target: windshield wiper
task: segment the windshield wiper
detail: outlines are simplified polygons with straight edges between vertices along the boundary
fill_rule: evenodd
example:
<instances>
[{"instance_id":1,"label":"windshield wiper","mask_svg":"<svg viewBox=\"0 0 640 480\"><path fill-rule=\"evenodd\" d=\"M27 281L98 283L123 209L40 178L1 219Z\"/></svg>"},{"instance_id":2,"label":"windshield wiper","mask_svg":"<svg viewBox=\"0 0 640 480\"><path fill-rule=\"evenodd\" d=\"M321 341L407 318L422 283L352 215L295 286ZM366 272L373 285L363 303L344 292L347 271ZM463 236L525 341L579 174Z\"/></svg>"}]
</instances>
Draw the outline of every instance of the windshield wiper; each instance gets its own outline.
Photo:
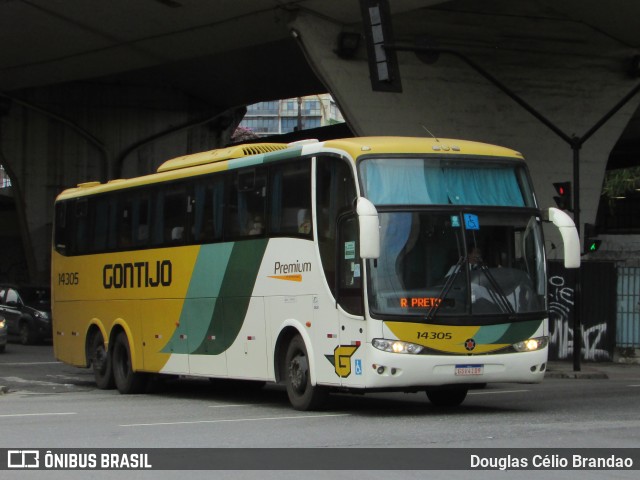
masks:
<instances>
[{"instance_id":1,"label":"windshield wiper","mask_svg":"<svg viewBox=\"0 0 640 480\"><path fill-rule=\"evenodd\" d=\"M441 301L435 302L431 306L426 316L426 321L431 321L435 316L441 305L451 289L455 280L462 269L462 267L466 262L466 256L461 256L456 264L454 265L452 274L448 276L446 281L444 285L437 298Z\"/></svg>"},{"instance_id":2,"label":"windshield wiper","mask_svg":"<svg viewBox=\"0 0 640 480\"><path fill-rule=\"evenodd\" d=\"M515 314L515 310L513 308L504 292L498 283L495 278L491 273L489 268L481 259L479 262L480 270L485 276L487 278L493 289L494 290L489 292L493 294L492 296L496 296L495 300L496 302L503 312Z\"/></svg>"}]
</instances>

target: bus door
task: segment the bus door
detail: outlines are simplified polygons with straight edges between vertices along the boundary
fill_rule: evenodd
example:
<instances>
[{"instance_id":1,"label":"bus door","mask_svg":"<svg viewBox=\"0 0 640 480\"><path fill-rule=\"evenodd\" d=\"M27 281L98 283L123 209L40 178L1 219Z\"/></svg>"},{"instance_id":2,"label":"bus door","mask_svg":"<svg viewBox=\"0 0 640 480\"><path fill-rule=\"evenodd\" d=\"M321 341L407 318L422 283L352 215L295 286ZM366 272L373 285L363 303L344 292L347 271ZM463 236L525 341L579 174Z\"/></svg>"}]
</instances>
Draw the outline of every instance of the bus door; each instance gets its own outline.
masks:
<instances>
[{"instance_id":1,"label":"bus door","mask_svg":"<svg viewBox=\"0 0 640 480\"><path fill-rule=\"evenodd\" d=\"M364 314L363 281L363 263L360 257L358 241L359 236L357 215L350 213L338 218L338 235L336 279L336 292L340 318L339 351L335 353L336 372L341 378L343 386L355 386L364 385L364 345L366 341L366 324Z\"/></svg>"}]
</instances>

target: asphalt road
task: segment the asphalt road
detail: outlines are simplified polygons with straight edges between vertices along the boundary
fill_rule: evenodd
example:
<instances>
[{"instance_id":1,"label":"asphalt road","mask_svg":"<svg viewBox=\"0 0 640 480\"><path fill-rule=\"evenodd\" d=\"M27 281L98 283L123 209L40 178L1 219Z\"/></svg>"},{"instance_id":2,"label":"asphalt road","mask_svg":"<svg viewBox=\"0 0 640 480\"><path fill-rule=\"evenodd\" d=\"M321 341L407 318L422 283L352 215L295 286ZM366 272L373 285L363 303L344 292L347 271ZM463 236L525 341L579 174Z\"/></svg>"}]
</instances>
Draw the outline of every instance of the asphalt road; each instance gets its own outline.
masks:
<instances>
[{"instance_id":1,"label":"asphalt road","mask_svg":"<svg viewBox=\"0 0 640 480\"><path fill-rule=\"evenodd\" d=\"M640 448L640 366L612 369L607 378L549 378L537 385L497 385L471 392L462 406L452 411L439 410L431 406L424 394L333 395L327 409L319 412L299 412L290 408L284 390L277 386L268 386L260 390L245 390L192 378L155 383L152 393L126 396L95 388L91 371L68 366L54 361L51 346L25 346L10 344L0 359L0 383L9 391L0 397L0 448L234 448L456 448ZM519 472L508 478L587 478L601 478L602 472ZM390 476L374 472L377 478L418 478L414 472L393 471L393 458L389 458ZM330 478L360 478L354 472L331 473ZM616 472L611 478L637 478L637 472ZM467 478L471 472L448 472L443 478ZM235 472L233 478L252 478L249 472ZM223 478L231 473L216 472L215 478ZM292 472L281 472L287 475L261 478L287 478ZM314 478L315 472L305 472L304 478ZM472 472L476 479L483 472ZM65 472L31 472L52 474Z\"/></svg>"}]
</instances>

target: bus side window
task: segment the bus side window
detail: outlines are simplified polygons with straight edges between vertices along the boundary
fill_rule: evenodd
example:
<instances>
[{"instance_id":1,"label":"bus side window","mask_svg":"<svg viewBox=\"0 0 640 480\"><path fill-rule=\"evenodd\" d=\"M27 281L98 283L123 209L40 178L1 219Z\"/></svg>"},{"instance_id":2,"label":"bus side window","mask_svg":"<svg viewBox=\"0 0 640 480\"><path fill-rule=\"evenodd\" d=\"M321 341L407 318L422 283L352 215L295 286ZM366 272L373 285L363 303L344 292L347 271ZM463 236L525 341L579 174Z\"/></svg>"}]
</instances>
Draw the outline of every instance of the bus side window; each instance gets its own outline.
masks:
<instances>
[{"instance_id":1,"label":"bus side window","mask_svg":"<svg viewBox=\"0 0 640 480\"><path fill-rule=\"evenodd\" d=\"M265 231L266 195L266 172L265 168L241 170L229 177L229 190L228 203L225 213L227 214L225 231L230 238L260 236L264 235Z\"/></svg>"},{"instance_id":2,"label":"bus side window","mask_svg":"<svg viewBox=\"0 0 640 480\"><path fill-rule=\"evenodd\" d=\"M91 252L101 252L115 248L115 241L116 237L115 233L116 227L115 222L112 218L112 212L115 220L115 196L112 194L107 194L90 199L90 216L93 222L91 248Z\"/></svg>"},{"instance_id":3,"label":"bus side window","mask_svg":"<svg viewBox=\"0 0 640 480\"><path fill-rule=\"evenodd\" d=\"M125 225L126 231L124 235L128 240L131 247L140 248L148 245L150 230L150 195L148 189L142 189L131 193L127 198L126 202L128 210L128 220Z\"/></svg>"},{"instance_id":4,"label":"bus side window","mask_svg":"<svg viewBox=\"0 0 640 480\"><path fill-rule=\"evenodd\" d=\"M80 198L76 200L75 211L76 237L73 242L72 249L71 248L73 254L83 254L87 253L88 247L87 237L88 235L88 202L86 198Z\"/></svg>"},{"instance_id":5,"label":"bus side window","mask_svg":"<svg viewBox=\"0 0 640 480\"><path fill-rule=\"evenodd\" d=\"M210 243L221 239L222 233L222 213L223 205L224 181L220 176L212 178L208 178L196 184L193 201L194 205L193 212L193 241L196 243Z\"/></svg>"},{"instance_id":6,"label":"bus side window","mask_svg":"<svg viewBox=\"0 0 640 480\"><path fill-rule=\"evenodd\" d=\"M140 247L148 246L150 231L150 200L148 192L147 190L146 192L139 194L134 205L132 223L132 233L135 246Z\"/></svg>"},{"instance_id":7,"label":"bus side window","mask_svg":"<svg viewBox=\"0 0 640 480\"><path fill-rule=\"evenodd\" d=\"M120 249L129 249L132 245L132 199L121 196L118 203L117 230L118 239L117 246Z\"/></svg>"},{"instance_id":8,"label":"bus side window","mask_svg":"<svg viewBox=\"0 0 640 480\"><path fill-rule=\"evenodd\" d=\"M188 204L188 198L186 192L185 186L181 184L177 185L173 184L157 191L155 208L152 241L153 245L168 245L185 244L187 231L186 227Z\"/></svg>"},{"instance_id":9,"label":"bus side window","mask_svg":"<svg viewBox=\"0 0 640 480\"><path fill-rule=\"evenodd\" d=\"M58 202L55 206L55 225L54 244L56 251L63 255L67 255L68 239L68 233L70 230L67 225L67 209L68 201Z\"/></svg>"},{"instance_id":10,"label":"bus side window","mask_svg":"<svg viewBox=\"0 0 640 480\"><path fill-rule=\"evenodd\" d=\"M312 232L311 211L311 172L309 158L281 164L276 164L271 167L270 188L270 199L269 232L273 235L311 236Z\"/></svg>"}]
</instances>

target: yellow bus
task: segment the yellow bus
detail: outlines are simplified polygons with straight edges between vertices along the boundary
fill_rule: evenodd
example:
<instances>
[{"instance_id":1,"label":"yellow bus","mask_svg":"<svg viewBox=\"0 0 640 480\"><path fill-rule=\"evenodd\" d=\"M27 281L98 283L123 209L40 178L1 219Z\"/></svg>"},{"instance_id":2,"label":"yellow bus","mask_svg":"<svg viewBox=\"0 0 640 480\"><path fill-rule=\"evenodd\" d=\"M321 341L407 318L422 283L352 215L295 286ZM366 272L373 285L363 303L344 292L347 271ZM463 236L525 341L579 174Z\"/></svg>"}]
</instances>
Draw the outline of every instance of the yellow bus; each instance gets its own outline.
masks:
<instances>
[{"instance_id":1,"label":"yellow bus","mask_svg":"<svg viewBox=\"0 0 640 480\"><path fill-rule=\"evenodd\" d=\"M52 264L54 356L67 364L93 368L98 388L116 388L123 394L144 392L151 373L284 383L293 408L304 410L319 408L330 392L424 391L435 405L459 405L474 385L496 382L541 382L547 363L548 323L543 221L521 153L505 148L467 141L422 138L372 137L324 141L235 146L176 158L161 164L156 173L131 179L84 183L61 193L56 200ZM547 214L563 235L566 267L579 266L579 240L571 218L553 207Z\"/></svg>"}]
</instances>

